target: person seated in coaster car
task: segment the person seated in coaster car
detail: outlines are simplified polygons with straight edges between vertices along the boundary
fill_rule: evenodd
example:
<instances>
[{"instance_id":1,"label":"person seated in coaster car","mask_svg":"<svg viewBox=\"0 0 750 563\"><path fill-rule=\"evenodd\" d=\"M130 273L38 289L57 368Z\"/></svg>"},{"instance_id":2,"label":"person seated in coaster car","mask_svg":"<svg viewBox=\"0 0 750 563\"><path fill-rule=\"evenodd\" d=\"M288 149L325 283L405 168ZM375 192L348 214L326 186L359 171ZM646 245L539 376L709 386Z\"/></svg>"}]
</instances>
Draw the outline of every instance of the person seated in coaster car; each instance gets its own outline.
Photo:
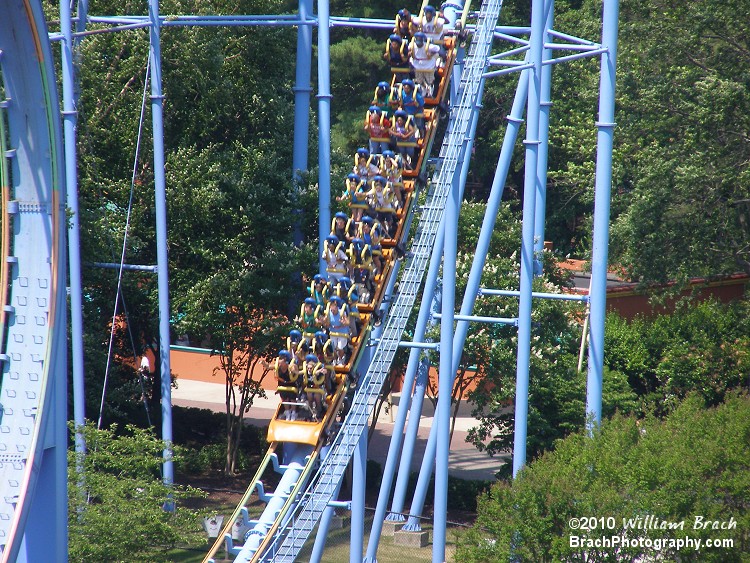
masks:
<instances>
[{"instance_id":1,"label":"person seated in coaster car","mask_svg":"<svg viewBox=\"0 0 750 563\"><path fill-rule=\"evenodd\" d=\"M391 124L389 120L378 106L372 105L368 110L365 117L364 130L369 134L369 148L371 155L381 155L383 151L388 150L390 141L389 130Z\"/></svg>"},{"instance_id":2,"label":"person seated in coaster car","mask_svg":"<svg viewBox=\"0 0 750 563\"><path fill-rule=\"evenodd\" d=\"M394 24L393 33L399 35L402 39L410 40L415 30L411 13L406 8L402 8L397 13Z\"/></svg>"},{"instance_id":3,"label":"person seated in coaster car","mask_svg":"<svg viewBox=\"0 0 750 563\"><path fill-rule=\"evenodd\" d=\"M415 154L415 150L417 146L416 135L416 131L412 117L402 110L397 110L394 115L394 122L391 129L391 135L395 142L398 151L404 163L404 169L409 171L413 169L416 164Z\"/></svg>"},{"instance_id":4,"label":"person seated in coaster car","mask_svg":"<svg viewBox=\"0 0 750 563\"><path fill-rule=\"evenodd\" d=\"M412 79L405 79L401 84L397 90L398 96L398 102L401 109L411 116L421 138L425 136L424 115L424 98L419 88Z\"/></svg>"},{"instance_id":5,"label":"person seated in coaster car","mask_svg":"<svg viewBox=\"0 0 750 563\"><path fill-rule=\"evenodd\" d=\"M298 381L299 377L298 372L291 370L292 354L286 349L280 350L274 364L274 371L277 382L277 394L279 394L282 403L296 403L300 389ZM296 404L284 404L280 412L284 420L296 420L298 415Z\"/></svg>"},{"instance_id":6,"label":"person seated in coaster car","mask_svg":"<svg viewBox=\"0 0 750 563\"><path fill-rule=\"evenodd\" d=\"M433 44L439 46L443 44L444 28L445 21L442 13L438 13L433 6L428 5L424 7L421 17L415 16L412 21L414 28L424 33L429 41Z\"/></svg>"},{"instance_id":7,"label":"person seated in coaster car","mask_svg":"<svg viewBox=\"0 0 750 563\"><path fill-rule=\"evenodd\" d=\"M295 319L302 329L302 335L308 345L311 345L315 333L318 328L322 326L324 308L318 305L313 297L307 297L304 301L300 309L300 315Z\"/></svg>"},{"instance_id":8,"label":"person seated in coaster car","mask_svg":"<svg viewBox=\"0 0 750 563\"><path fill-rule=\"evenodd\" d=\"M338 281L332 292L343 301L342 309L348 316L350 323L350 338L358 336L361 324L361 320L357 304L359 300L359 294L356 286L350 277L342 276Z\"/></svg>"},{"instance_id":9,"label":"person seated in coaster car","mask_svg":"<svg viewBox=\"0 0 750 563\"><path fill-rule=\"evenodd\" d=\"M436 71L437 71L439 61L440 47L431 43L424 32L417 32L411 42L409 51L410 57L410 63L415 75L414 82L427 97L432 97Z\"/></svg>"},{"instance_id":10,"label":"person seated in coaster car","mask_svg":"<svg viewBox=\"0 0 750 563\"><path fill-rule=\"evenodd\" d=\"M379 173L379 158L377 158L373 155L371 155L369 150L365 148L358 148L355 157L355 164L353 170L354 173L364 180L370 179Z\"/></svg>"},{"instance_id":11,"label":"person seated in coaster car","mask_svg":"<svg viewBox=\"0 0 750 563\"><path fill-rule=\"evenodd\" d=\"M374 274L377 275L382 271L382 248L381 244L382 232L379 223L369 216L365 215L362 219L358 235L369 248L371 252L373 264L375 265Z\"/></svg>"},{"instance_id":12,"label":"person seated in coaster car","mask_svg":"<svg viewBox=\"0 0 750 563\"><path fill-rule=\"evenodd\" d=\"M330 234L336 236L338 240L344 242L343 247L345 252L356 233L356 227L354 221L347 216L346 213L339 211L334 216L332 220L331 230Z\"/></svg>"},{"instance_id":13,"label":"person seated in coaster car","mask_svg":"<svg viewBox=\"0 0 750 563\"><path fill-rule=\"evenodd\" d=\"M365 196L367 189L367 180L362 178L354 173L349 173L345 181L345 188L341 195L336 197L336 201L347 201L352 214L352 219L356 224L360 221L363 214L367 208L367 204Z\"/></svg>"},{"instance_id":14,"label":"person seated in coaster car","mask_svg":"<svg viewBox=\"0 0 750 563\"><path fill-rule=\"evenodd\" d=\"M396 83L399 83L410 76L410 70L408 48L409 40L401 37L398 33L393 33L386 42L385 52L383 57L390 65L391 72Z\"/></svg>"},{"instance_id":15,"label":"person seated in coaster car","mask_svg":"<svg viewBox=\"0 0 750 563\"><path fill-rule=\"evenodd\" d=\"M395 234L395 226L396 228L394 201L395 197L385 177L379 175L374 178L372 182L372 188L368 195L371 207L375 210L377 219L384 228L387 237L392 238Z\"/></svg>"},{"instance_id":16,"label":"person seated in coaster car","mask_svg":"<svg viewBox=\"0 0 750 563\"><path fill-rule=\"evenodd\" d=\"M324 413L324 406L323 396L325 393L326 380L328 375L325 366L319 361L317 356L311 353L307 355L305 359L304 382L304 391L310 408L312 421L317 423Z\"/></svg>"},{"instance_id":17,"label":"person seated in coaster car","mask_svg":"<svg viewBox=\"0 0 750 563\"><path fill-rule=\"evenodd\" d=\"M308 287L309 296L313 298L315 301L316 306L325 308L330 294L330 288L326 276L320 274L316 274Z\"/></svg>"},{"instance_id":18,"label":"person seated in coaster car","mask_svg":"<svg viewBox=\"0 0 750 563\"><path fill-rule=\"evenodd\" d=\"M347 274L349 270L348 262L348 258L343 247L343 243L334 235L329 235L326 239L326 243L325 248L322 254L322 258L326 263L326 269L330 282L335 282L340 277Z\"/></svg>"},{"instance_id":19,"label":"person seated in coaster car","mask_svg":"<svg viewBox=\"0 0 750 563\"><path fill-rule=\"evenodd\" d=\"M357 291L359 297L358 302L366 305L370 303L375 290L374 284L372 278L374 269L372 261L372 256L370 248L361 238L358 237L353 240L349 250L350 262L352 269L352 279Z\"/></svg>"},{"instance_id":20,"label":"person seated in coaster car","mask_svg":"<svg viewBox=\"0 0 750 563\"><path fill-rule=\"evenodd\" d=\"M344 305L342 299L334 295L329 301L329 309L326 318L326 324L336 355L335 365L346 365L346 353L349 345L350 327L350 322L346 311L342 310Z\"/></svg>"},{"instance_id":21,"label":"person seated in coaster car","mask_svg":"<svg viewBox=\"0 0 750 563\"><path fill-rule=\"evenodd\" d=\"M370 105L371 109L374 106L380 109L385 118L390 119L392 115L393 109L391 105L392 89L390 84L385 81L380 81L374 91L373 98Z\"/></svg>"},{"instance_id":22,"label":"person seated in coaster car","mask_svg":"<svg viewBox=\"0 0 750 563\"><path fill-rule=\"evenodd\" d=\"M316 332L313 347L313 352L317 355L320 362L330 371L334 371L336 355L332 343L328 334L325 331L321 330Z\"/></svg>"},{"instance_id":23,"label":"person seated in coaster car","mask_svg":"<svg viewBox=\"0 0 750 563\"><path fill-rule=\"evenodd\" d=\"M391 149L383 153L383 157L381 163L381 175L384 176L392 188L398 204L399 209L403 208L405 200L404 195L404 187L402 174L403 168L403 161L400 155L396 155Z\"/></svg>"}]
</instances>

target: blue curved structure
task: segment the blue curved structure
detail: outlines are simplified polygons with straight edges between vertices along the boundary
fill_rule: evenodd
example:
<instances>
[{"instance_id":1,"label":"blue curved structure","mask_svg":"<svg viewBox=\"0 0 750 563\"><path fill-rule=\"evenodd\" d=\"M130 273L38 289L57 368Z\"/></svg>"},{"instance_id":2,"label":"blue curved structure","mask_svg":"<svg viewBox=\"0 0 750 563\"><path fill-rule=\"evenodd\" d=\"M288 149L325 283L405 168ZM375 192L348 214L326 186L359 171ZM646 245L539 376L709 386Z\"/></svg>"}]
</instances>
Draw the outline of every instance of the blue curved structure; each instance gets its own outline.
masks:
<instances>
[{"instance_id":1,"label":"blue curved structure","mask_svg":"<svg viewBox=\"0 0 750 563\"><path fill-rule=\"evenodd\" d=\"M0 57L4 99L0 103L3 123L2 146L3 213L2 300L2 371L0 435L0 548L3 561L63 561L67 560L66 359L65 256L65 218L60 117L52 58L41 6L37 1L3 1L0 10Z\"/></svg>"},{"instance_id":2,"label":"blue curved structure","mask_svg":"<svg viewBox=\"0 0 750 563\"><path fill-rule=\"evenodd\" d=\"M389 280L388 310L348 416L329 448L288 452L286 494L299 500L278 528L268 560L293 561L321 517L324 531L347 464L355 457L355 479L364 482L365 427L404 330L429 263L427 298L422 308L404 392L414 394L413 400L404 399L385 473L367 553L363 554L363 487L354 487L351 561L375 562L380 532L403 443L402 466L408 466L416 435L411 422L419 417L423 383L414 377L420 348L440 349L440 401L406 529L417 529L429 477L436 469L436 509L433 562L444 561L445 549L449 408L447 402L469 322L489 322L471 315L497 210L526 103L526 186L521 247L522 262L518 319L488 319L518 326L516 422L513 474L525 464L526 421L532 299L531 283L540 266L536 256L544 231L544 192L552 65L582 57L601 57L601 72L592 268L591 313L587 410L595 424L601 417L603 345L618 12L619 0L604 0L601 42L580 39L553 31L554 0L532 0L532 22L527 28L505 28L496 26L502 0L485 0L470 31L473 37L468 58L454 69L449 126L437 163L436 173L396 296L393 291L396 274ZM61 114L68 128L74 129L74 106L68 96L60 114L48 34L39 0L0 0L0 66L3 83L0 105L0 175L2 182L2 215L0 279L0 361L3 375L0 390L0 555L4 561L67 561L66 377L67 367L65 288L66 233ZM330 88L328 70L329 27L344 26L390 29L391 21L330 16L327 0L318 0L317 14L312 14L312 0L299 0L299 15L251 16L160 16L158 0L149 0L149 16L90 16L84 0L79 3L76 38L64 29L63 89L69 97L74 70L68 57L71 43L83 39L86 22L108 23L113 31L146 27L151 29L154 126L154 152L161 159L155 167L163 173L159 29L183 25L218 26L294 25L300 28L297 62L294 175L306 167L311 30L318 27L320 150L320 201L321 233L326 234L330 223ZM519 71L521 77L467 288L459 314L455 314L454 279L442 286L442 321L440 345L421 342L431 311L441 258L449 278L456 261L456 226L485 79ZM389 520L401 521L404 488L399 481ZM318 472L305 477L306 489L298 488L310 456L321 454ZM494 39L512 41L511 51L489 56ZM167 268L158 290L168 319ZM446 1L442 9L454 22L463 6ZM165 444L165 482L171 483L171 444ZM157 230L166 249L166 209ZM171 406L167 376L162 402L166 414ZM408 403L413 405L407 433L402 439ZM162 346L162 366L169 370L168 346ZM73 157L66 163L68 178L75 178ZM315 545L313 560L320 560L324 542ZM159 338L168 340L168 327L162 322ZM165 438L171 437L171 419L166 418ZM70 26L70 14L60 20ZM271 511L282 502L273 499ZM567 48L572 54L555 56ZM81 355L74 341L74 357Z\"/></svg>"}]
</instances>

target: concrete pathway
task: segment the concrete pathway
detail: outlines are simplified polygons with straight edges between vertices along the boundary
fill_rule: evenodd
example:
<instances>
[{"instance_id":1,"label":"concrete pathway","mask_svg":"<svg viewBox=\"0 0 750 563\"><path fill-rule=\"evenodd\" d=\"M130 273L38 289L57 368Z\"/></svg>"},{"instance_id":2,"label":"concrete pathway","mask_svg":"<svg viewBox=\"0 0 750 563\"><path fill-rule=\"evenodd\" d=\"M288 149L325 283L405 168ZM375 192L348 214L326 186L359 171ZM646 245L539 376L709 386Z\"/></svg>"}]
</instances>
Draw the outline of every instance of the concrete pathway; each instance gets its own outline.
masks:
<instances>
[{"instance_id":1,"label":"concrete pathway","mask_svg":"<svg viewBox=\"0 0 750 563\"><path fill-rule=\"evenodd\" d=\"M466 442L467 431L478 422L468 415L469 409L466 405L462 405L456 423L450 450L449 467L449 474L462 479L479 480L494 480L494 475L504 463L509 461L509 455L491 457L479 451L471 444ZM207 409L217 412L225 412L225 384L178 378L177 388L172 390L172 400L174 405ZM386 408L381 409L375 431L369 445L368 457L384 466L387 455L398 407L399 394L393 394L393 407L386 412ZM418 438L411 466L412 473L419 471L430 430L434 421L432 403L426 398L419 427ZM257 398L246 417L249 423L258 426L265 426L274 414L279 401L278 395L270 391L267 398Z\"/></svg>"}]
</instances>

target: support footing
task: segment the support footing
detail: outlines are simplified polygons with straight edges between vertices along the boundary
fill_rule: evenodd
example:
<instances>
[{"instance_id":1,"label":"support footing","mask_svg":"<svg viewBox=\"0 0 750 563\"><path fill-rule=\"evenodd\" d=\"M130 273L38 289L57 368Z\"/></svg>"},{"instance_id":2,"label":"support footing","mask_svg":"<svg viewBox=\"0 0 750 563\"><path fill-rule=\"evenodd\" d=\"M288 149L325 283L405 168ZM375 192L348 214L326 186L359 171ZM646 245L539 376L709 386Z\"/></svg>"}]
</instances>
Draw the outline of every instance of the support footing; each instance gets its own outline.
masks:
<instances>
[{"instance_id":1,"label":"support footing","mask_svg":"<svg viewBox=\"0 0 750 563\"><path fill-rule=\"evenodd\" d=\"M429 532L425 531L417 532L399 531L394 532L394 544L410 547L422 548L427 546L429 542Z\"/></svg>"},{"instance_id":2,"label":"support footing","mask_svg":"<svg viewBox=\"0 0 750 563\"><path fill-rule=\"evenodd\" d=\"M383 524L381 532L381 536L387 536L391 537L406 523L402 521L403 522L390 521L386 520Z\"/></svg>"}]
</instances>

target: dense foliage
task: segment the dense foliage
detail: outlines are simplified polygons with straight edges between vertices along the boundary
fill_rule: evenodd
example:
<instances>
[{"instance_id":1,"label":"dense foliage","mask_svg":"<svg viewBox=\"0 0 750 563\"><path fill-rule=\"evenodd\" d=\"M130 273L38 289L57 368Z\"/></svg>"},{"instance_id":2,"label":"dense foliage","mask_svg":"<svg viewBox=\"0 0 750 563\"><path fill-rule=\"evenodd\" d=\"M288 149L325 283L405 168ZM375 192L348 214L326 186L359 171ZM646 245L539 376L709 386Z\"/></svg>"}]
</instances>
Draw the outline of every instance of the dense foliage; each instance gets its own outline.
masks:
<instances>
[{"instance_id":1,"label":"dense foliage","mask_svg":"<svg viewBox=\"0 0 750 563\"><path fill-rule=\"evenodd\" d=\"M202 495L200 491L179 485L167 486L163 484L161 474L163 443L150 432L129 425L120 436L115 434L116 429L98 430L88 425L83 432L89 448L85 456L69 453L69 481L78 485L69 487L69 511L68 524L70 560L80 563L123 562L154 560L176 545L195 544L201 540L200 518L198 514L181 506L177 511L163 510L166 503L173 503L179 506L183 499ZM180 449L175 453L179 464Z\"/></svg>"},{"instance_id":2,"label":"dense foliage","mask_svg":"<svg viewBox=\"0 0 750 563\"><path fill-rule=\"evenodd\" d=\"M661 415L668 413L691 392L702 398L706 406L721 404L729 390L750 387L748 372L750 365L750 304L745 300L725 305L713 300L698 303L684 300L672 314L659 316L652 319L638 319L629 323L614 314L608 316L605 329L605 362L612 372L621 373L639 398L639 411L643 414L651 412Z\"/></svg>"},{"instance_id":3,"label":"dense foliage","mask_svg":"<svg viewBox=\"0 0 750 563\"><path fill-rule=\"evenodd\" d=\"M171 301L177 331L224 358L226 378L258 391L257 381L241 379L250 361L267 356L276 347L276 333L299 287L293 272L313 272L315 262L316 212L315 168L295 190L290 182L295 30L285 28L162 28ZM612 216L611 258L643 284L748 270L748 2L621 0ZM648 473L648 487L671 487L653 455L660 429L688 432L679 420L713 424L695 409L721 404L728 389L746 385L750 337L746 304L726 308L715 303L682 307L672 316L629 323L609 316L606 331L604 394L605 417L616 412L662 417L674 413L666 424L651 419L644 438L630 419L619 418L587 447L578 433L562 444L575 444L589 457L574 459L573 451L562 445L560 456L585 472L594 452L602 453L601 471L624 471L615 453L632 452L631 474ZM85 262L120 262L127 222L130 229L124 252L127 264L156 263L150 111L146 92L148 34L144 29L85 37L78 50L81 64L79 118L81 229ZM547 236L557 253L588 257L591 235L599 63L594 59L556 66L553 74ZM84 268L88 416L97 416L106 362L113 358L105 420L146 421L130 359L157 348L156 275L126 273L113 323L116 278L111 270ZM529 397L529 454L532 459L583 426L586 375L576 368L581 335L582 307L535 302ZM360 125L372 89L386 71L380 54L386 33L334 28L331 50L333 192L351 165L350 153L367 140ZM470 395L481 421L471 439L488 453L507 451L512 443L512 410L508 408L515 394L515 329L498 325L472 325L456 385L465 384L478 365L478 390ZM458 289L460 295L470 263L517 77L488 81L470 175L472 198L462 207ZM505 189L506 206L501 210L482 284L494 288L517 289L519 224L517 210L523 194L522 150L520 143ZM294 13L296 4L277 0L163 1L161 13ZM555 29L596 40L600 28L600 0L557 0ZM402 5L389 2L332 1L331 14L389 17ZM525 500L499 485L488 499L500 500L509 512L483 504L483 526L523 508ZM235 456L230 428L253 402L227 396L227 470ZM474 311L479 315L514 317L516 301L484 297ZM570 556L558 544L537 546L525 526L519 549L536 549L528 560ZM90 2L90 13L145 14L146 3ZM558 291L565 283L551 256L545 255L546 274L535 281L535 290ZM505 3L500 23L528 25L529 3ZM575 504L572 487L577 477L560 468L569 479L556 491L562 501ZM490 559L508 557L499 530L487 547ZM292 244L292 224L299 223L305 241L301 249ZM153 414L157 409L160 382L155 378L150 399ZM739 399L711 413L719 418L742 403ZM686 444L675 444L674 457L691 458ZM167 533L151 541L163 546L178 540ZM677 406L692 390L698 395L685 407ZM115 325L111 356L107 346L109 328ZM678 475L694 477L675 461ZM315 138L315 109L311 121L312 146ZM103 529L85 531L105 538Z\"/></svg>"},{"instance_id":4,"label":"dense foliage","mask_svg":"<svg viewBox=\"0 0 750 563\"><path fill-rule=\"evenodd\" d=\"M606 418L616 411L627 414L664 416L673 410L690 392L702 399L707 407L720 404L730 390L747 389L750 342L750 327L747 300L725 305L713 300L697 303L686 299L671 314L626 321L613 312L607 316L605 331L603 413ZM551 448L556 440L584 426L586 372L577 372L580 318L560 305L551 304L540 313L545 320L537 325L533 342L530 375L528 453L530 460ZM469 437L478 447L492 454L511 451L513 441L513 411L510 407L515 395L515 350L512 330L496 330L491 343L477 346L477 352L484 353L482 385L470 395L481 424L471 430ZM474 349L468 346L465 355Z\"/></svg>"},{"instance_id":5,"label":"dense foliage","mask_svg":"<svg viewBox=\"0 0 750 563\"><path fill-rule=\"evenodd\" d=\"M689 398L664 420L652 417L642 420L618 415L605 422L592 439L583 432L574 434L557 444L554 451L546 454L524 469L512 483L500 481L479 499L478 518L474 528L460 538L456 560L468 563L484 563L514 560L542 562L671 560L713 562L748 561L750 518L750 399L745 395L731 395L723 405L706 410L701 398ZM593 539L617 536L630 540L665 540L689 537L702 540L705 547L699 550L670 548L668 544L630 547L575 547L570 536L583 536ZM712 522L736 523L732 529L694 529L696 516ZM735 542L731 548L705 548L706 539L730 539ZM661 521L677 523L684 521L684 529L665 530L658 527ZM656 528L644 525L647 517L658 523ZM590 525L581 527L584 518L598 521Z\"/></svg>"},{"instance_id":6,"label":"dense foliage","mask_svg":"<svg viewBox=\"0 0 750 563\"><path fill-rule=\"evenodd\" d=\"M231 308L236 311L268 310L272 316L287 312L288 296L296 290L293 272L310 269L316 191L304 181L295 191L291 181L291 144L294 67L288 63L296 42L295 31L287 28L171 28L162 28L162 47L170 292L173 321L184 320L173 337L206 322L188 335L192 343L220 349L216 323L208 323L204 317ZM143 29L89 36L80 43L79 161L82 255L85 262L106 262L138 264L156 264L155 220L148 73L148 31ZM159 357L156 275L149 273L124 273L111 354L107 345L118 283L114 271L84 268L88 416L97 416L106 362L112 360L108 398L105 404L105 420L144 420L143 411L132 399L140 395L131 366L121 361L139 357L149 347ZM284 11L285 4L236 0L207 3L169 0L160 3L161 14L263 13ZM91 14L144 14L146 4L99 2L90 3ZM156 366L150 397L152 413L158 413L160 366ZM299 223L305 243L301 249L292 245L292 224Z\"/></svg>"},{"instance_id":7,"label":"dense foliage","mask_svg":"<svg viewBox=\"0 0 750 563\"><path fill-rule=\"evenodd\" d=\"M748 180L748 106L750 102L746 71L748 60L746 2L675 2L622 0L620 12L616 118L612 199L612 261L621 264L633 279L648 283L748 270L750 184ZM553 241L557 252L585 258L590 254L599 66L596 58L553 66L546 238ZM472 174L480 194L489 187L517 77L489 81L485 90L483 117L479 125ZM593 0L563 0L555 3L555 30L595 40L600 36L601 2ZM506 189L506 199L519 201L523 191L522 148L518 146ZM528 4L507 3L500 14L502 24L528 24Z\"/></svg>"}]
</instances>

